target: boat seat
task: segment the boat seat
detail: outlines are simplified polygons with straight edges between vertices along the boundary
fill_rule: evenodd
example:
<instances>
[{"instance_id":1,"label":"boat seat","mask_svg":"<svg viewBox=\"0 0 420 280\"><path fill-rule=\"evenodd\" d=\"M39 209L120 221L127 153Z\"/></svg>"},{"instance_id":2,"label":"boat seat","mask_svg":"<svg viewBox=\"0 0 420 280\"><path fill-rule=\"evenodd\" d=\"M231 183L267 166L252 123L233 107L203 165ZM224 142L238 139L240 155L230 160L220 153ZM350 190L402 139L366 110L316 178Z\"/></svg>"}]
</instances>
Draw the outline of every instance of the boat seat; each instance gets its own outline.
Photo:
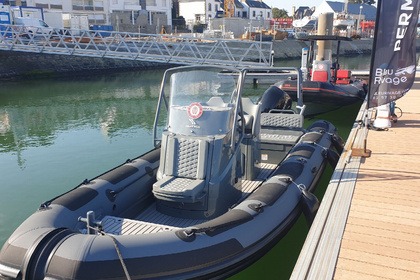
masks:
<instances>
[{"instance_id":1,"label":"boat seat","mask_svg":"<svg viewBox=\"0 0 420 280\"><path fill-rule=\"evenodd\" d=\"M349 70L340 69L338 70L337 71L337 75L336 84L348 84L350 83L351 75L351 71Z\"/></svg>"},{"instance_id":2,"label":"boat seat","mask_svg":"<svg viewBox=\"0 0 420 280\"><path fill-rule=\"evenodd\" d=\"M294 113L283 113L279 112L279 113L271 111L272 112L266 113L262 113L261 116L261 127L264 128L271 128L269 127L279 128L286 129L284 128L291 129L302 129L304 120L304 116L300 114Z\"/></svg>"},{"instance_id":3,"label":"boat seat","mask_svg":"<svg viewBox=\"0 0 420 280\"><path fill-rule=\"evenodd\" d=\"M205 181L203 180L194 179L186 178L182 178L171 176L165 176L153 185L153 192L156 198L165 200L176 201L181 201L188 203L194 203L200 200L204 196L203 189L204 191Z\"/></svg>"},{"instance_id":4,"label":"boat seat","mask_svg":"<svg viewBox=\"0 0 420 280\"><path fill-rule=\"evenodd\" d=\"M271 141L290 142L295 143L298 139L304 132L303 125L304 119L303 115L299 114L277 113L261 113L261 142Z\"/></svg>"},{"instance_id":5,"label":"boat seat","mask_svg":"<svg viewBox=\"0 0 420 280\"><path fill-rule=\"evenodd\" d=\"M294 113L276 113L270 112L261 114L261 133L260 137L261 141L261 158L264 163L274 163L278 164L287 154L304 133L303 125L304 119L303 115Z\"/></svg>"},{"instance_id":6,"label":"boat seat","mask_svg":"<svg viewBox=\"0 0 420 280\"><path fill-rule=\"evenodd\" d=\"M177 136L173 134L165 132L162 138L161 162L157 176L158 181L153 186L153 192L156 198L159 199L174 201L180 201L188 203L193 203L201 199L204 194L208 150L209 144L205 138L193 137Z\"/></svg>"},{"instance_id":7,"label":"boat seat","mask_svg":"<svg viewBox=\"0 0 420 280\"><path fill-rule=\"evenodd\" d=\"M323 70L314 70L312 74L312 81L324 82L328 82L329 81L328 72Z\"/></svg>"}]
</instances>

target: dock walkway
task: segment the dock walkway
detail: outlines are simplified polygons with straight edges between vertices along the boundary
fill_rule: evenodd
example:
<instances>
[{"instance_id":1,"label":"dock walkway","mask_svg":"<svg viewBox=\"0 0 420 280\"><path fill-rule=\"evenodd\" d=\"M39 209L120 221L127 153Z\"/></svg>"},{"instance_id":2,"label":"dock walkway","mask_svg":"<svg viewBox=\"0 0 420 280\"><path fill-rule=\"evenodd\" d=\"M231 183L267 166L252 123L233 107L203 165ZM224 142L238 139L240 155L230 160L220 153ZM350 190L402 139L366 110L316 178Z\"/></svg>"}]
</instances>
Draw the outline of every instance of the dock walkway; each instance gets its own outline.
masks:
<instances>
[{"instance_id":1,"label":"dock walkway","mask_svg":"<svg viewBox=\"0 0 420 280\"><path fill-rule=\"evenodd\" d=\"M120 32L113 31L105 32L97 30L54 29L51 33L35 32L28 32L23 26L13 25L0 25L0 51L17 52L24 52L38 54L118 59L133 61L156 62L175 65L224 65L236 67L267 67L272 65L272 42L245 41L241 40L209 38L201 39L188 36L183 37L165 34L151 34Z\"/></svg>"},{"instance_id":2,"label":"dock walkway","mask_svg":"<svg viewBox=\"0 0 420 280\"><path fill-rule=\"evenodd\" d=\"M387 131L366 130L356 122L347 141L345 148L322 201L321 206L308 235L290 279L420 279L420 80L418 75L411 91L397 101L397 106L403 110L403 116ZM363 148L365 136L367 136L367 149L371 150L371 157L360 157L351 153L353 148ZM362 107L356 120L361 120L366 113L370 119L372 112Z\"/></svg>"}]
</instances>

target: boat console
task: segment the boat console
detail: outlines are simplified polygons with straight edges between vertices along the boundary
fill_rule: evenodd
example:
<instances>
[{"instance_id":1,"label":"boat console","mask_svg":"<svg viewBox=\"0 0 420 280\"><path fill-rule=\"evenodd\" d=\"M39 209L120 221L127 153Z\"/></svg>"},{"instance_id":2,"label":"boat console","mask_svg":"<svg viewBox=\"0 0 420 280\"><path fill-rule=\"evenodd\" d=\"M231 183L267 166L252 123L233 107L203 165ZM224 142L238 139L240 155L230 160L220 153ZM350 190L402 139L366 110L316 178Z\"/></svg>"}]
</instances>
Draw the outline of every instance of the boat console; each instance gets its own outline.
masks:
<instances>
[{"instance_id":1,"label":"boat console","mask_svg":"<svg viewBox=\"0 0 420 280\"><path fill-rule=\"evenodd\" d=\"M243 115L238 96L240 73L236 70L229 73L220 73L217 68L178 68L176 72L166 72L159 101L159 109L156 119L164 119L164 128L160 138L155 141L161 148L160 166L157 175L157 181L153 186L153 193L156 199L158 211L173 216L179 216L200 219L211 218L227 211L230 206L241 197L241 179L242 175L240 146L244 133L240 117Z\"/></svg>"}]
</instances>

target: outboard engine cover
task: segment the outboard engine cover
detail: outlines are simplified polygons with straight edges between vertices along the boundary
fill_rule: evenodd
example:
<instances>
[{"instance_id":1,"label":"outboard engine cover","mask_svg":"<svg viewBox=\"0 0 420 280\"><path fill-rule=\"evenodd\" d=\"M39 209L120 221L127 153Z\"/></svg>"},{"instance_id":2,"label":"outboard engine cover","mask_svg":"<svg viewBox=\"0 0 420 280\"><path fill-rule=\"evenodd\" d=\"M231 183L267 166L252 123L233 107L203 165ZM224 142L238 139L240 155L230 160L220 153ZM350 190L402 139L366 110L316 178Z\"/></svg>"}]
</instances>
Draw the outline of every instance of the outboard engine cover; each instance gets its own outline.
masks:
<instances>
[{"instance_id":1,"label":"outboard engine cover","mask_svg":"<svg viewBox=\"0 0 420 280\"><path fill-rule=\"evenodd\" d=\"M292 100L288 94L277 86L270 86L263 94L261 98L258 101L261 107L261 112L263 113L267 113L271 110L273 109L286 110L291 110Z\"/></svg>"}]
</instances>

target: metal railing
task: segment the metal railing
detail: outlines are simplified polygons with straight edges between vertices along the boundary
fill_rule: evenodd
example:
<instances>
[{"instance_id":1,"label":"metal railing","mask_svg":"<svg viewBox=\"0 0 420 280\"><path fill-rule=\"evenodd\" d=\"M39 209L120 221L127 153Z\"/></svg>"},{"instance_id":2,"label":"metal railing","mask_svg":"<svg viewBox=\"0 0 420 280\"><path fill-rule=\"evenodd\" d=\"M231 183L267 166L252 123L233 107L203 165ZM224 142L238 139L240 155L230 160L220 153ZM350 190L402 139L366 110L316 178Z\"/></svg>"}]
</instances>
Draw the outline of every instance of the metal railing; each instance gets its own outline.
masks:
<instances>
[{"instance_id":1,"label":"metal railing","mask_svg":"<svg viewBox=\"0 0 420 280\"><path fill-rule=\"evenodd\" d=\"M187 65L207 64L214 65L226 65L238 67L251 66L272 66L272 42L231 40L225 39L200 39L192 37L182 37L170 35L164 35L86 30L55 29L49 28L31 28L13 25L0 25L0 50L69 55L135 60Z\"/></svg>"}]
</instances>

